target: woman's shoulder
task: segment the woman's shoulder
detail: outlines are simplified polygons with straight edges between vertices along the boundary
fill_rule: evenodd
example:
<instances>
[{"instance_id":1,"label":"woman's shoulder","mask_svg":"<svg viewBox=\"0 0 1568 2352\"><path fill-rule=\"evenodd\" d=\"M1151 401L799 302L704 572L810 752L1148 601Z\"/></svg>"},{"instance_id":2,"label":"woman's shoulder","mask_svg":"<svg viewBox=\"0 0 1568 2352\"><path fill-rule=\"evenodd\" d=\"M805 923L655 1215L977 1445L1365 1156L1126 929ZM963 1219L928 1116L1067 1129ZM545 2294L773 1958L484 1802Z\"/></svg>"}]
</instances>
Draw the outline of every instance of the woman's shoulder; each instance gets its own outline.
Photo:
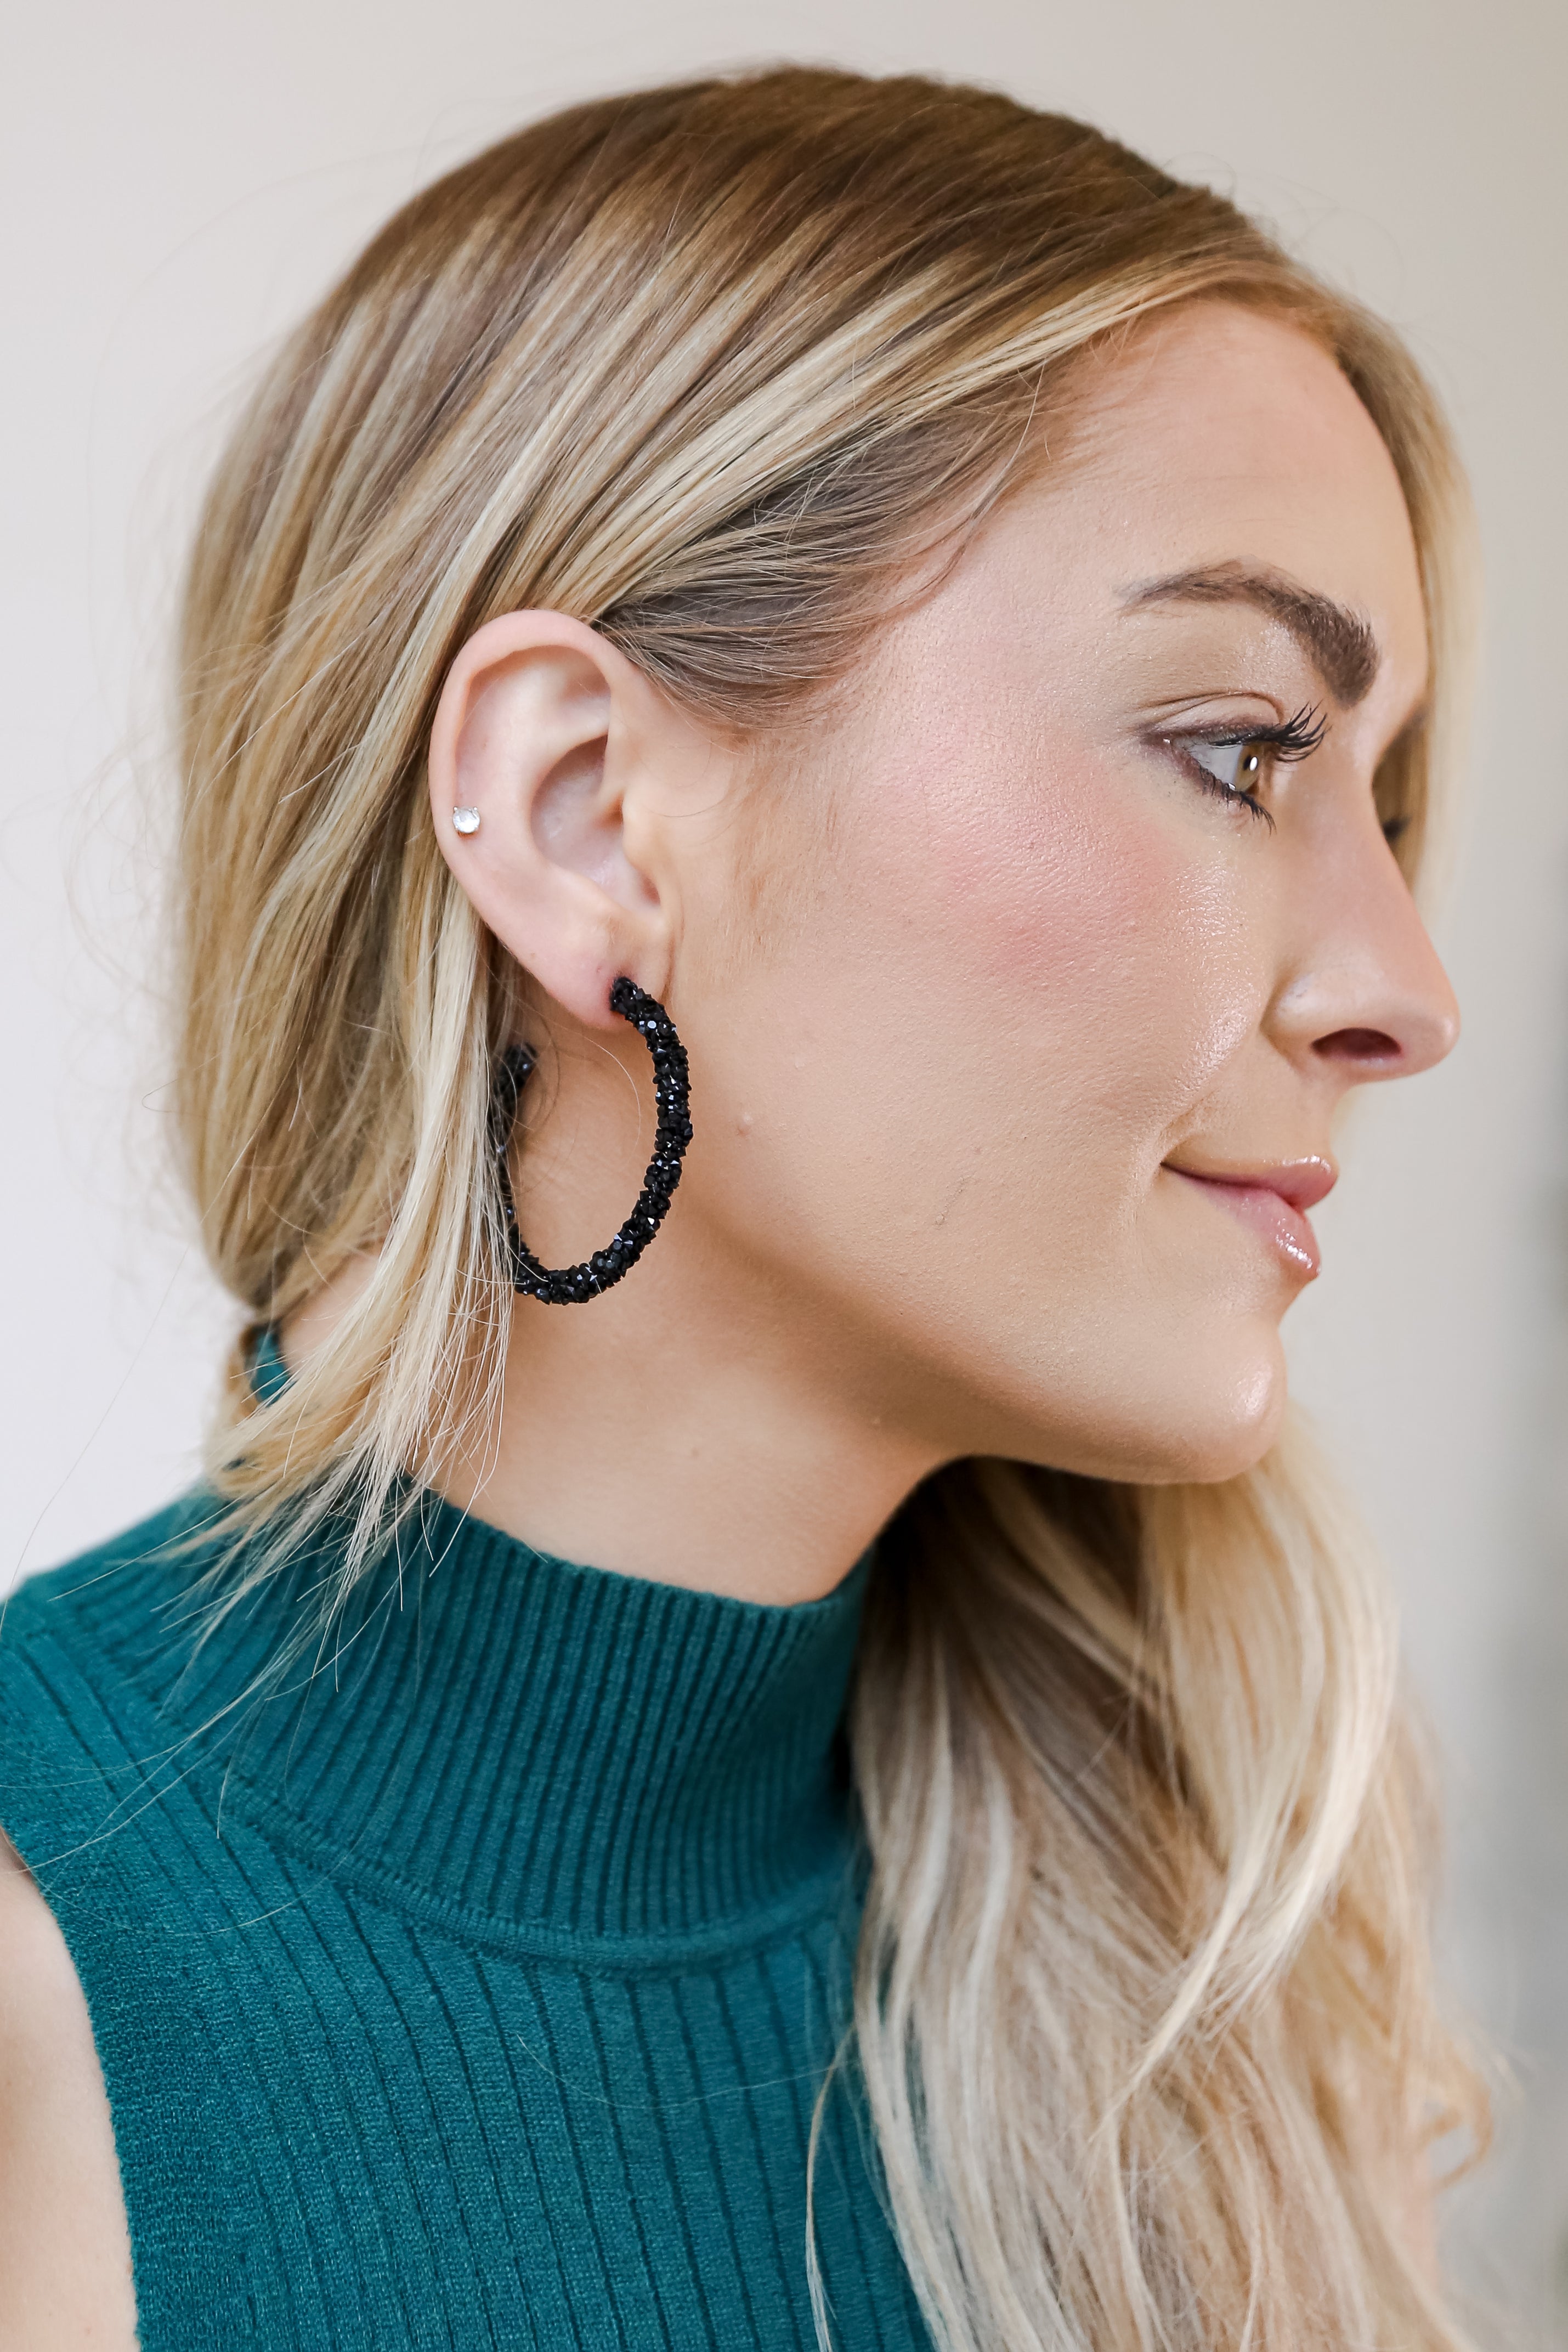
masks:
<instances>
[{"instance_id":1,"label":"woman's shoulder","mask_svg":"<svg viewBox=\"0 0 1568 2352\"><path fill-rule=\"evenodd\" d=\"M204 1522L213 1517L213 1498L188 1496L103 1543L20 1583L0 1606L0 2341L65 2347L89 2341L129 2347L137 2340L130 2248L110 2114L84 1988L58 1906L79 1926L79 1888L70 1868L122 1800L131 1671L121 1635L202 1570Z\"/></svg>"},{"instance_id":2,"label":"woman's shoulder","mask_svg":"<svg viewBox=\"0 0 1568 2352\"><path fill-rule=\"evenodd\" d=\"M100 2344L110 2352L137 2341L131 2255L110 2114L84 1993L64 1935L35 1880L0 1834L0 2341L47 2347Z\"/></svg>"},{"instance_id":3,"label":"woman's shoulder","mask_svg":"<svg viewBox=\"0 0 1568 2352\"><path fill-rule=\"evenodd\" d=\"M53 1567L26 1575L0 1602L0 1668L9 1655L39 1641L112 1642L117 1626L133 1624L150 1607L194 1586L221 1556L225 1507L208 1489L195 1488L120 1532Z\"/></svg>"},{"instance_id":4,"label":"woman's shoulder","mask_svg":"<svg viewBox=\"0 0 1568 2352\"><path fill-rule=\"evenodd\" d=\"M27 1850L13 1823L28 1811L28 1793L48 1801L47 1810L77 1811L93 1779L122 1767L131 1748L146 1743L150 1670L171 1653L190 1613L189 1601L223 1554L225 1507L212 1493L196 1489L115 1536L51 1569L28 1576L0 1602L0 1829Z\"/></svg>"}]
</instances>

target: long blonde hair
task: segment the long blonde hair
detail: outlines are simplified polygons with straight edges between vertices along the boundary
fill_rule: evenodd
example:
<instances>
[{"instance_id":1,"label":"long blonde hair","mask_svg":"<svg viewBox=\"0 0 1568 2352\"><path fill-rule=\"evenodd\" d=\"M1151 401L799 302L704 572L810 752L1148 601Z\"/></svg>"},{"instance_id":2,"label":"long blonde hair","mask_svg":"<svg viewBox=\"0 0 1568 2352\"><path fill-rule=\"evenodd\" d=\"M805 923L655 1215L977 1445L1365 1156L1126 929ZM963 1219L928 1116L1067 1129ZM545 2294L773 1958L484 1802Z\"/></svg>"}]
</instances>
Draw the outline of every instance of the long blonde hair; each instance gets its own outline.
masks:
<instances>
[{"instance_id":1,"label":"long blonde hair","mask_svg":"<svg viewBox=\"0 0 1568 2352\"><path fill-rule=\"evenodd\" d=\"M1177 183L1088 128L974 89L784 68L584 105L510 138L419 195L387 226L272 365L214 479L195 547L183 620L181 1134L214 1262L257 1323L282 1318L356 1259L366 1274L333 1337L277 1402L258 1406L236 1371L213 1465L260 1574L329 1512L345 1524L340 1589L495 1392L511 1305L485 1136L491 1060L508 1030L516 977L452 880L429 826L422 764L436 696L459 646L498 612L552 605L596 625L678 701L741 733L760 734L845 671L919 561L956 546L1018 476L1032 418L1065 395L1075 358L1164 306L1217 296L1290 318L1333 353L1385 436L1405 488L1423 569L1437 688L1436 716L1389 754L1376 793L1415 875L1452 671L1457 476L1441 422L1415 367L1387 331L1316 283L1218 195ZM1298 1435L1226 1486L1144 1491L979 1461L932 1478L886 1530L868 1611L851 1733L872 1874L857 1972L855 2042L894 2223L943 2352L1456 2345L1412 2217L1433 2137L1480 2109L1427 1976L1429 1821L1396 1693L1395 1646L1375 1567Z\"/></svg>"}]
</instances>

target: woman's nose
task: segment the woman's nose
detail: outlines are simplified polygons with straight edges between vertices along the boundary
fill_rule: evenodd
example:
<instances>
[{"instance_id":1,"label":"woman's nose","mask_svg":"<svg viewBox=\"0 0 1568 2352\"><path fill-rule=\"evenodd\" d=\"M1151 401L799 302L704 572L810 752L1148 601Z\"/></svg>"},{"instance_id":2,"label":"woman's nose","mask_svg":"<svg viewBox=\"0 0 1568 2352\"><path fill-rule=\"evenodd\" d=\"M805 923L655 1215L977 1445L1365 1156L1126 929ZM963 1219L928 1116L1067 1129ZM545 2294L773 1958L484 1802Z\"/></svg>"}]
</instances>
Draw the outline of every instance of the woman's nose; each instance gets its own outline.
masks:
<instances>
[{"instance_id":1,"label":"woman's nose","mask_svg":"<svg viewBox=\"0 0 1568 2352\"><path fill-rule=\"evenodd\" d=\"M1396 861L1378 834L1354 856L1337 859L1320 888L1300 906L1291 965L1273 1005L1270 1024L1281 1048L1345 1085L1414 1075L1444 1060L1459 1036L1459 1012L1451 985Z\"/></svg>"}]
</instances>

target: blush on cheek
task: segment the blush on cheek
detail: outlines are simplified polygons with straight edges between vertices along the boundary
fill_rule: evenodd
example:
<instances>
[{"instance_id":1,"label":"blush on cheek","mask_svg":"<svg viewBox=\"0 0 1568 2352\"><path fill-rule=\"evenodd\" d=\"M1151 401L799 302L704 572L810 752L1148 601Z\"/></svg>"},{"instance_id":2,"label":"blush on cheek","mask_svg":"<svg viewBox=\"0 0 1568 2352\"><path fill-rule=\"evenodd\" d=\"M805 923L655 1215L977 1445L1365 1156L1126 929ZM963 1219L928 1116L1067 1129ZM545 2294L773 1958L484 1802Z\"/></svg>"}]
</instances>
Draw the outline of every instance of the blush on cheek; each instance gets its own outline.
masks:
<instances>
[{"instance_id":1,"label":"blush on cheek","mask_svg":"<svg viewBox=\"0 0 1568 2352\"><path fill-rule=\"evenodd\" d=\"M1135 1095L1151 1123L1175 1117L1200 1096L1255 1025L1260 1007L1250 940L1224 863L1196 858L1193 835L1129 793L1126 777L1101 772L1086 754L1066 785L1020 795L1016 783L973 775L921 796L921 850L900 879L904 918L919 925L932 982L966 998L975 1014L1004 1032L1020 1029L1049 1045L1059 1081Z\"/></svg>"},{"instance_id":2,"label":"blush on cheek","mask_svg":"<svg viewBox=\"0 0 1568 2352\"><path fill-rule=\"evenodd\" d=\"M996 974L1026 970L1041 983L1124 961L1143 927L1169 893L1172 878L1161 844L1145 829L1117 822L1086 777L1078 791L1019 793L1017 782L970 775L956 785L950 777L941 793L924 794L918 856L906 877L939 933L973 957L976 969Z\"/></svg>"}]
</instances>

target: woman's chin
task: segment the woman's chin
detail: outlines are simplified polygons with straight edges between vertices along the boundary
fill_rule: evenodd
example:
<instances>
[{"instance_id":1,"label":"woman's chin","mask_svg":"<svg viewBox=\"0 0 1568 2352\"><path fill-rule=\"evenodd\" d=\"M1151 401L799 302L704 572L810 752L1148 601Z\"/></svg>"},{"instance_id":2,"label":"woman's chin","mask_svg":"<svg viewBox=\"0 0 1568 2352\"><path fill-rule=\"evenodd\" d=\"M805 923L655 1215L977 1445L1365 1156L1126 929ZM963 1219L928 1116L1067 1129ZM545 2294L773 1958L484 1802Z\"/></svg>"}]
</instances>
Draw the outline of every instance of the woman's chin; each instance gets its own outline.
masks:
<instances>
[{"instance_id":1,"label":"woman's chin","mask_svg":"<svg viewBox=\"0 0 1568 2352\"><path fill-rule=\"evenodd\" d=\"M1144 1472L1141 1483L1218 1483L1240 1475L1254 1467L1279 1437L1288 1405L1288 1372L1277 1328L1271 1322L1248 1329L1243 1347L1218 1349L1216 1362L1193 1364L1172 1402L1173 1414L1163 1465Z\"/></svg>"},{"instance_id":2,"label":"woman's chin","mask_svg":"<svg viewBox=\"0 0 1568 2352\"><path fill-rule=\"evenodd\" d=\"M1029 1451L1031 1459L1081 1475L1140 1485L1216 1484L1242 1475L1256 1465L1280 1435L1288 1405L1288 1371L1277 1328L1267 1320L1217 1338L1211 1347L1193 1349L1189 1341L1166 1363L1142 1362L1137 1388L1114 1403L1104 1398L1098 1422L1065 1434L1058 1424Z\"/></svg>"}]
</instances>

